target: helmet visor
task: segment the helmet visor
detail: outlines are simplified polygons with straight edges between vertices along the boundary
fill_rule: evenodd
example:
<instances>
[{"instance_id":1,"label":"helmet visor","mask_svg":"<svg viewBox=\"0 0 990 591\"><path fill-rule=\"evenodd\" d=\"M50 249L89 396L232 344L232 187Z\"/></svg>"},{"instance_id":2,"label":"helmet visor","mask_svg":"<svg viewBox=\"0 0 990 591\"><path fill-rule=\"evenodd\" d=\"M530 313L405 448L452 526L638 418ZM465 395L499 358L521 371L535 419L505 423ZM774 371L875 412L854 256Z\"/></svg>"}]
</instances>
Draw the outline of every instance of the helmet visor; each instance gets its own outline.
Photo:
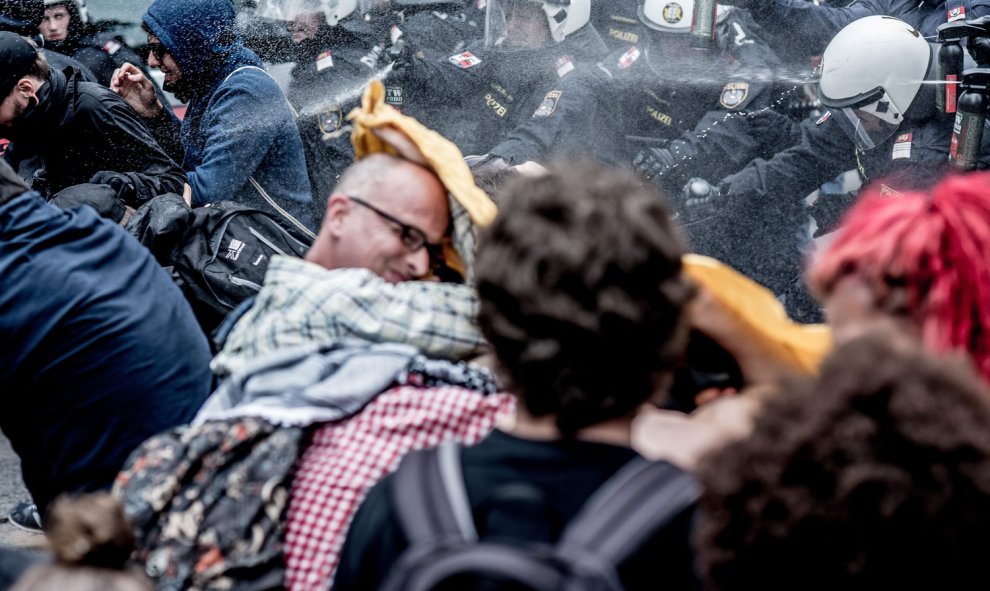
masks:
<instances>
[{"instance_id":1,"label":"helmet visor","mask_svg":"<svg viewBox=\"0 0 990 591\"><path fill-rule=\"evenodd\" d=\"M840 116L836 118L840 126L860 150L866 151L871 150L882 144L897 132L899 125L891 123L879 117L865 108L843 108Z\"/></svg>"},{"instance_id":2,"label":"helmet visor","mask_svg":"<svg viewBox=\"0 0 990 591\"><path fill-rule=\"evenodd\" d=\"M486 12L485 35L485 46L489 48L512 49L534 49L552 45L553 39L547 16L542 2L535 0L488 0Z\"/></svg>"}]
</instances>

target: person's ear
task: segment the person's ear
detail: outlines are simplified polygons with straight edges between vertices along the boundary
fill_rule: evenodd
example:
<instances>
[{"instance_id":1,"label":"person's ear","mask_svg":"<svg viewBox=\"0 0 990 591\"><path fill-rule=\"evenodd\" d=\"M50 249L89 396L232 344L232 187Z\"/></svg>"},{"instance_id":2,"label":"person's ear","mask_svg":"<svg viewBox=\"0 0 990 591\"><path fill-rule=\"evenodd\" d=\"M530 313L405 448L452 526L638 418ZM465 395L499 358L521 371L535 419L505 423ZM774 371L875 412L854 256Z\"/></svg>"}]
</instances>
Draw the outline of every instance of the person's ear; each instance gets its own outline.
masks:
<instances>
[{"instance_id":1,"label":"person's ear","mask_svg":"<svg viewBox=\"0 0 990 591\"><path fill-rule=\"evenodd\" d=\"M329 198L323 224L331 234L333 236L340 236L349 213L353 207L353 203L346 196L339 194L332 194Z\"/></svg>"},{"instance_id":2,"label":"person's ear","mask_svg":"<svg viewBox=\"0 0 990 591\"><path fill-rule=\"evenodd\" d=\"M37 105L38 101L36 94L38 87L33 79L29 77L19 79L15 86L15 91L21 93L24 97L28 99L30 105L33 106Z\"/></svg>"}]
</instances>

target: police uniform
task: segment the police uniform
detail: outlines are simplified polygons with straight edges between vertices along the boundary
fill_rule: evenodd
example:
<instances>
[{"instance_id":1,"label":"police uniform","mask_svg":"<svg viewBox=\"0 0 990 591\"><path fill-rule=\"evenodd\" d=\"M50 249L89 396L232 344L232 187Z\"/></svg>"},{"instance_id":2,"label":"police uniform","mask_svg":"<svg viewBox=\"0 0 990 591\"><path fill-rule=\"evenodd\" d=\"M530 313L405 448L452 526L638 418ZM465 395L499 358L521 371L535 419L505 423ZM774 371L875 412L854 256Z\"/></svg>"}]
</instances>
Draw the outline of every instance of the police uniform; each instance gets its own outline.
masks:
<instances>
[{"instance_id":1,"label":"police uniform","mask_svg":"<svg viewBox=\"0 0 990 591\"><path fill-rule=\"evenodd\" d=\"M808 120L801 125L801 142L768 160L757 160L720 183L719 217L687 228L692 245L698 252L719 258L779 294L793 292L801 280L801 252L807 243L806 227L808 219L804 198L824 183L849 170L857 170L865 183L877 182L882 193L893 197L910 190L929 186L949 172L948 156L954 117L939 114L921 123L904 123L887 141L868 151L858 150L837 121L844 113L828 111L817 120ZM980 168L990 168L990 133L984 133Z\"/></svg>"},{"instance_id":2,"label":"police uniform","mask_svg":"<svg viewBox=\"0 0 990 591\"><path fill-rule=\"evenodd\" d=\"M296 64L293 68L287 96L297 115L297 123L304 144L313 194L319 196L318 202L322 203L329 194L339 174L355 160L349 133L350 129L345 120L346 114L359 103L361 93L369 80L384 67L382 60L384 46L368 28L365 36L358 35L354 27L342 27L340 23L335 27L322 26L314 38L305 40L295 46Z\"/></svg>"},{"instance_id":3,"label":"police uniform","mask_svg":"<svg viewBox=\"0 0 990 591\"><path fill-rule=\"evenodd\" d=\"M401 83L405 94L405 112L454 141L465 154L485 154L510 132L538 110L546 94L558 80L569 75L582 63L596 63L605 52L604 43L592 26L586 25L560 43L537 49L515 49L485 48L481 42L475 42L460 52L437 59L425 53L413 58L403 71Z\"/></svg>"},{"instance_id":4,"label":"police uniform","mask_svg":"<svg viewBox=\"0 0 990 591\"><path fill-rule=\"evenodd\" d=\"M926 37L934 37L938 26L947 22L949 7L946 2L938 3L915 0L860 0L843 7L820 6L806 0L764 0L750 5L750 11L754 18L767 32L768 40L781 55L798 59L822 53L829 42L842 28L854 21L867 16L876 15L892 16L904 21L916 28ZM965 18L972 19L990 14L990 0L967 0L964 4Z\"/></svg>"},{"instance_id":5,"label":"police uniform","mask_svg":"<svg viewBox=\"0 0 990 591\"><path fill-rule=\"evenodd\" d=\"M651 31L639 20L638 10L642 0L611 0L609 1L592 2L591 9L591 22L602 37L611 53L620 50L624 51L630 46L640 46L645 43Z\"/></svg>"},{"instance_id":6,"label":"police uniform","mask_svg":"<svg viewBox=\"0 0 990 591\"><path fill-rule=\"evenodd\" d=\"M492 153L512 164L567 155L589 156L612 164L628 164L639 150L658 145L676 147L678 160L686 162L693 156L708 166L712 157L734 170L767 151L781 149L790 143L790 122L764 128L758 121L732 114L767 110L778 101L780 93L775 85L756 81L752 73L780 63L758 38L756 29L742 11L731 11L716 29L719 46L717 56L689 50L664 62L652 43L625 48L597 68L585 68L573 79L563 79L546 97L529 122L512 132ZM765 139L758 136L784 134L787 140ZM706 73L705 80L696 76L699 71ZM678 14L671 12L669 18L676 19Z\"/></svg>"}]
</instances>

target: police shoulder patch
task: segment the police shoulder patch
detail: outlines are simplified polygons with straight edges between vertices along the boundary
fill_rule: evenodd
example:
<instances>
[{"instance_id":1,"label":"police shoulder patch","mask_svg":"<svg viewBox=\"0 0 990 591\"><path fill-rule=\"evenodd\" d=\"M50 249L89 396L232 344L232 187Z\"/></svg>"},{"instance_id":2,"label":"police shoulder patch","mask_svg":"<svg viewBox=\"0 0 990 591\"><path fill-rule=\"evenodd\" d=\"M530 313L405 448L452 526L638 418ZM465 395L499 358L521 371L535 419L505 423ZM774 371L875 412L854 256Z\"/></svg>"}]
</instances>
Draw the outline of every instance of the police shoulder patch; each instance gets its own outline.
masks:
<instances>
[{"instance_id":1,"label":"police shoulder patch","mask_svg":"<svg viewBox=\"0 0 990 591\"><path fill-rule=\"evenodd\" d=\"M477 57L469 51L465 51L465 52L452 56L448 59L451 63L463 69L471 68L481 63L481 59Z\"/></svg>"},{"instance_id":2,"label":"police shoulder patch","mask_svg":"<svg viewBox=\"0 0 990 591\"><path fill-rule=\"evenodd\" d=\"M317 55L315 59L317 70L318 72L333 67L333 59L331 51L323 51Z\"/></svg>"},{"instance_id":3,"label":"police shoulder patch","mask_svg":"<svg viewBox=\"0 0 990 591\"><path fill-rule=\"evenodd\" d=\"M538 108L532 117L548 117L554 113L562 93L561 91L555 91L548 92L539 108Z\"/></svg>"},{"instance_id":4,"label":"police shoulder patch","mask_svg":"<svg viewBox=\"0 0 990 591\"><path fill-rule=\"evenodd\" d=\"M724 85L720 99L720 105L729 110L737 108L743 104L748 96L749 90L749 84L744 82L734 82Z\"/></svg>"}]
</instances>

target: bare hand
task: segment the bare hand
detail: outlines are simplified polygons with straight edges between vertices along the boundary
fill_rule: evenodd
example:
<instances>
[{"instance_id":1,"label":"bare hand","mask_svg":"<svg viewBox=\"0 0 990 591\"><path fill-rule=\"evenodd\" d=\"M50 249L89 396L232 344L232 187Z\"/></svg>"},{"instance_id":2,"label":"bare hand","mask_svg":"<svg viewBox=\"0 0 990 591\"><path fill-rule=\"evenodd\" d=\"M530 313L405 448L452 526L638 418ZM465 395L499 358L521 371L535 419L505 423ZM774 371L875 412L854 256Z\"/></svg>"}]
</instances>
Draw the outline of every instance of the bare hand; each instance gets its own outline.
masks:
<instances>
[{"instance_id":1,"label":"bare hand","mask_svg":"<svg viewBox=\"0 0 990 591\"><path fill-rule=\"evenodd\" d=\"M133 64L125 63L114 72L111 80L110 89L123 98L137 113L146 118L152 118L161 113L164 108L157 96L153 83L146 77L142 71Z\"/></svg>"},{"instance_id":2,"label":"bare hand","mask_svg":"<svg viewBox=\"0 0 990 591\"><path fill-rule=\"evenodd\" d=\"M183 189L183 199L188 206L192 207L192 195L193 197L192 187L186 182Z\"/></svg>"}]
</instances>

